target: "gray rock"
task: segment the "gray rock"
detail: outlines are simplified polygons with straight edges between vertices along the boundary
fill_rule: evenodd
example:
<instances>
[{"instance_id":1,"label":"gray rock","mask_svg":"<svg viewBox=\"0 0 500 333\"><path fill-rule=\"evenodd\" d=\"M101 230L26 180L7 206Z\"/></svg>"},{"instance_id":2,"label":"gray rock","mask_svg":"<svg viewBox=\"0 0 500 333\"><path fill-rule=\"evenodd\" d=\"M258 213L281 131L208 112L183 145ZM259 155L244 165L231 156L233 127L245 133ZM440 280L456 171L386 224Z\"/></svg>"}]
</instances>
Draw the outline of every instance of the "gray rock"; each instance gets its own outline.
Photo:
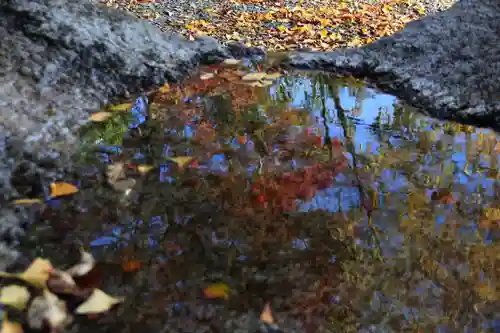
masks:
<instances>
[{"instance_id":1,"label":"gray rock","mask_svg":"<svg viewBox=\"0 0 500 333\"><path fill-rule=\"evenodd\" d=\"M447 10L410 23L400 32L358 49L346 49L328 53L298 53L293 55L286 61L287 65L298 68L327 70L340 74L352 74L358 77L365 77L381 88L409 102L426 114L444 119L450 119L472 124L500 129L500 47L498 41L498 31L500 31L500 3L495 0L464 0L457 3Z\"/></svg>"},{"instance_id":2,"label":"gray rock","mask_svg":"<svg viewBox=\"0 0 500 333\"><path fill-rule=\"evenodd\" d=\"M8 202L16 192L10 181L11 172L21 161L28 160L39 166L44 179L54 179L70 166L66 164L77 139L76 130L87 121L89 114L96 111L111 99L160 85L167 81L177 81L191 72L203 61L209 62L221 57L229 57L235 53L249 54L242 47L225 48L209 37L189 41L177 35L164 33L151 25L126 13L83 0L5 0L0 2L0 234L15 238L23 234L20 225L26 222L26 214L12 211ZM8 264L9 259L14 259L18 254L9 252L9 247L0 247L0 269ZM51 168L46 166L46 160L53 161Z\"/></svg>"}]
</instances>

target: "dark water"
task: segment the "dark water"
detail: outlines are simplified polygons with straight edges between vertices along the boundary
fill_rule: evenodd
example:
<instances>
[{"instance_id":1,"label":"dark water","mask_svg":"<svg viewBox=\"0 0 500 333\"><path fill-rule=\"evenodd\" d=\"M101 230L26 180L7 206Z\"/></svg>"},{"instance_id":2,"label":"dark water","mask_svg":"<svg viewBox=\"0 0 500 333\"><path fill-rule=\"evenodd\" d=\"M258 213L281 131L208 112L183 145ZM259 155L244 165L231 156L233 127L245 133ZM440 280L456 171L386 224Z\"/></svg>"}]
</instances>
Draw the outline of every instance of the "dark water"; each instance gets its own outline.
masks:
<instances>
[{"instance_id":1,"label":"dark water","mask_svg":"<svg viewBox=\"0 0 500 333\"><path fill-rule=\"evenodd\" d=\"M73 180L81 191L73 197L50 201L26 248L64 263L64 250L78 243L92 249L96 257L109 265L104 285L129 300L115 316L120 316L127 330L145 325L152 330L166 326L181 332L205 332L233 331L227 320L247 311L261 312L264 303L269 301L278 322L286 321L290 332L296 321L306 323L306 331L315 332L443 332L491 330L496 314L499 262L497 223L500 219L498 195L498 136L492 131L426 118L392 97L351 79L331 77L320 73L287 73L261 85L240 79L249 70L275 72L269 67L251 64L247 67L222 66L203 69L200 76L141 97L124 111L112 111L113 116L102 122L91 124L82 131L82 148L75 159L79 172ZM214 282L226 283L232 291L228 300L210 300L203 296L202 289ZM140 268L128 273L130 262L140 263Z\"/></svg>"}]
</instances>

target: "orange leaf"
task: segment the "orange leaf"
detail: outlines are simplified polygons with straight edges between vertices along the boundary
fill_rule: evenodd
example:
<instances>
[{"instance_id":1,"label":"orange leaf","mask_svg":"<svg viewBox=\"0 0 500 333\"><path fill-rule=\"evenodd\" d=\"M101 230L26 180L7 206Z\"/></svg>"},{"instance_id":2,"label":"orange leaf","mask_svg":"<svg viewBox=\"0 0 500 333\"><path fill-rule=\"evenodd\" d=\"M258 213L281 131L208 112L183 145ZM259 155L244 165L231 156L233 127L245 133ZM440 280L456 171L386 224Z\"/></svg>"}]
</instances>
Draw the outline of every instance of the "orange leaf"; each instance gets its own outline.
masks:
<instances>
[{"instance_id":1,"label":"orange leaf","mask_svg":"<svg viewBox=\"0 0 500 333\"><path fill-rule=\"evenodd\" d=\"M53 198L69 195L74 194L78 192L78 188L74 185L69 183L61 182L57 182L59 183L55 183L51 184L51 188L50 195Z\"/></svg>"},{"instance_id":2,"label":"orange leaf","mask_svg":"<svg viewBox=\"0 0 500 333\"><path fill-rule=\"evenodd\" d=\"M228 299L229 297L229 288L226 284L222 283L216 283L218 284L213 284L204 289L204 293L205 297L210 298L221 298Z\"/></svg>"},{"instance_id":3,"label":"orange leaf","mask_svg":"<svg viewBox=\"0 0 500 333\"><path fill-rule=\"evenodd\" d=\"M271 324L275 323L274 322L274 320L272 314L271 308L269 303L266 303L259 319L266 323Z\"/></svg>"}]
</instances>

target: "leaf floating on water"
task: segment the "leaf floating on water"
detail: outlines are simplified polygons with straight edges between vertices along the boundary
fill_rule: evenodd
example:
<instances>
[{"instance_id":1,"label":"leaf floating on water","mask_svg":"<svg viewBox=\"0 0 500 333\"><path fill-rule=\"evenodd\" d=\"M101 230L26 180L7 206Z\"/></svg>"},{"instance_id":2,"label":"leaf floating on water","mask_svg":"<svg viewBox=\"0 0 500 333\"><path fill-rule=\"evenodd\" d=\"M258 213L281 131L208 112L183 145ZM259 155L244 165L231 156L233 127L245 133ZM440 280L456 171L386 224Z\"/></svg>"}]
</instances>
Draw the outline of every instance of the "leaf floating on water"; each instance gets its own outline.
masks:
<instances>
[{"instance_id":1,"label":"leaf floating on water","mask_svg":"<svg viewBox=\"0 0 500 333\"><path fill-rule=\"evenodd\" d=\"M153 168L154 170L154 166L148 165L138 165L137 167L137 171L143 174L150 172Z\"/></svg>"},{"instance_id":2,"label":"leaf floating on water","mask_svg":"<svg viewBox=\"0 0 500 333\"><path fill-rule=\"evenodd\" d=\"M123 298L118 298L112 297L108 295L99 289L94 289L94 290L91 296L74 311L78 314L87 314L100 313L105 312L109 310L115 305L119 303L123 302Z\"/></svg>"},{"instance_id":3,"label":"leaf floating on water","mask_svg":"<svg viewBox=\"0 0 500 333\"><path fill-rule=\"evenodd\" d=\"M3 333L23 333L23 329L21 325L21 324L9 321L7 317L6 312L4 312L4 315L2 320L2 324L0 332Z\"/></svg>"},{"instance_id":4,"label":"leaf floating on water","mask_svg":"<svg viewBox=\"0 0 500 333\"><path fill-rule=\"evenodd\" d=\"M274 322L274 320L272 314L271 308L269 303L266 303L262 312L259 319L266 323L271 324L275 323Z\"/></svg>"},{"instance_id":5,"label":"leaf floating on water","mask_svg":"<svg viewBox=\"0 0 500 333\"><path fill-rule=\"evenodd\" d=\"M228 299L229 297L229 293L230 289L229 289L228 285L227 285L223 283L219 283L211 285L204 289L204 293L205 297L213 299L214 298L221 298Z\"/></svg>"},{"instance_id":6,"label":"leaf floating on water","mask_svg":"<svg viewBox=\"0 0 500 333\"><path fill-rule=\"evenodd\" d=\"M26 205L37 204L41 204L43 203L42 200L38 199L31 199L28 198L24 199L18 199L13 201L13 204L18 205Z\"/></svg>"},{"instance_id":7,"label":"leaf floating on water","mask_svg":"<svg viewBox=\"0 0 500 333\"><path fill-rule=\"evenodd\" d=\"M212 73L204 73L200 75L200 79L203 80L207 80L213 78L215 75Z\"/></svg>"},{"instance_id":8,"label":"leaf floating on water","mask_svg":"<svg viewBox=\"0 0 500 333\"><path fill-rule=\"evenodd\" d=\"M194 158L195 157L189 156L180 156L178 157L169 157L169 161L170 160L174 162L181 168L183 168L191 162Z\"/></svg>"},{"instance_id":9,"label":"leaf floating on water","mask_svg":"<svg viewBox=\"0 0 500 333\"><path fill-rule=\"evenodd\" d=\"M65 196L77 193L78 192L78 188L74 185L69 183L61 182L57 182L59 183L55 183L51 184L51 189L50 196L53 198Z\"/></svg>"},{"instance_id":10,"label":"leaf floating on water","mask_svg":"<svg viewBox=\"0 0 500 333\"><path fill-rule=\"evenodd\" d=\"M0 303L13 307L19 310L24 310L30 297L30 293L26 287L18 285L10 285L5 287L0 290Z\"/></svg>"},{"instance_id":11,"label":"leaf floating on water","mask_svg":"<svg viewBox=\"0 0 500 333\"><path fill-rule=\"evenodd\" d=\"M236 65L240 64L241 60L236 59L232 58L228 58L223 61L223 64L230 65Z\"/></svg>"},{"instance_id":12,"label":"leaf floating on water","mask_svg":"<svg viewBox=\"0 0 500 333\"><path fill-rule=\"evenodd\" d=\"M133 106L133 104L131 103L123 103L125 104L120 104L112 106L108 109L111 111L118 112L128 112Z\"/></svg>"},{"instance_id":13,"label":"leaf floating on water","mask_svg":"<svg viewBox=\"0 0 500 333\"><path fill-rule=\"evenodd\" d=\"M89 118L90 120L94 122L102 122L106 120L112 116L112 114L111 112L101 111L103 112L99 112L92 114Z\"/></svg>"},{"instance_id":14,"label":"leaf floating on water","mask_svg":"<svg viewBox=\"0 0 500 333\"><path fill-rule=\"evenodd\" d=\"M257 81L261 80L265 78L267 74L263 72L255 72L253 73L249 73L245 75L241 78L241 80L246 81Z\"/></svg>"},{"instance_id":15,"label":"leaf floating on water","mask_svg":"<svg viewBox=\"0 0 500 333\"><path fill-rule=\"evenodd\" d=\"M265 79L268 80L275 80L281 77L282 75L281 73L277 72L273 73L270 73L266 74Z\"/></svg>"}]
</instances>

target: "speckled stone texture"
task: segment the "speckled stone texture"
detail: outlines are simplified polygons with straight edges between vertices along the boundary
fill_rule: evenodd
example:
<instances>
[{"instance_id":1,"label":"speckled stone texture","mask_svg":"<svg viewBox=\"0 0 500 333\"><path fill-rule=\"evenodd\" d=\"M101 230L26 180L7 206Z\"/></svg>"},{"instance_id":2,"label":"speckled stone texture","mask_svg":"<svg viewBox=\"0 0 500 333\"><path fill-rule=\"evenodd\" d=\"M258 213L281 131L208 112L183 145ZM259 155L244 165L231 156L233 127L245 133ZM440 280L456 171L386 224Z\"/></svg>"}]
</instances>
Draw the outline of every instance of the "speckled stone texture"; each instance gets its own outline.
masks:
<instances>
[{"instance_id":1,"label":"speckled stone texture","mask_svg":"<svg viewBox=\"0 0 500 333\"><path fill-rule=\"evenodd\" d=\"M500 2L493 0L485 0L477 1L465 0L457 3L447 10L410 23L400 32L358 49L347 49L326 53L296 53L287 60L287 65L297 68L318 69L364 77L383 89L409 102L426 114L440 118L500 129L500 79L500 56L498 38L500 27Z\"/></svg>"}]
</instances>

